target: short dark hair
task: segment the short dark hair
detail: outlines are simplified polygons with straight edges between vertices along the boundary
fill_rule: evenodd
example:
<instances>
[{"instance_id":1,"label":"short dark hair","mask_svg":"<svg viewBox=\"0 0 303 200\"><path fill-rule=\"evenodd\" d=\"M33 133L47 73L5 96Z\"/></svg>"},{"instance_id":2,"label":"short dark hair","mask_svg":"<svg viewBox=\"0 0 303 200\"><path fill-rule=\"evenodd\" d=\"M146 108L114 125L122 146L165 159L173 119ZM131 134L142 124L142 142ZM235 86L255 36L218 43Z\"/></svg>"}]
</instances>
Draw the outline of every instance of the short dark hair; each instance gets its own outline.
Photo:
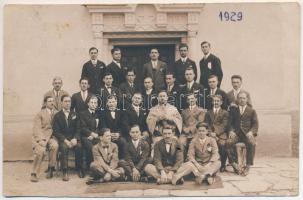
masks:
<instances>
[{"instance_id":1,"label":"short dark hair","mask_svg":"<svg viewBox=\"0 0 303 200\"><path fill-rule=\"evenodd\" d=\"M111 130L108 128L102 128L98 133L99 136L102 136L107 132Z\"/></svg>"},{"instance_id":2,"label":"short dark hair","mask_svg":"<svg viewBox=\"0 0 303 200\"><path fill-rule=\"evenodd\" d=\"M88 84L89 83L89 79L86 77L81 77L79 81L80 84L82 80L87 80Z\"/></svg>"},{"instance_id":3,"label":"short dark hair","mask_svg":"<svg viewBox=\"0 0 303 200\"><path fill-rule=\"evenodd\" d=\"M99 98L95 95L91 95L88 100L89 103L91 99L97 99L98 102ZM101 102L101 99L100 100Z\"/></svg>"},{"instance_id":4,"label":"short dark hair","mask_svg":"<svg viewBox=\"0 0 303 200\"><path fill-rule=\"evenodd\" d=\"M195 74L194 69L192 67L188 67L184 70L186 71L190 71L189 70L193 71L194 75Z\"/></svg>"},{"instance_id":5,"label":"short dark hair","mask_svg":"<svg viewBox=\"0 0 303 200\"><path fill-rule=\"evenodd\" d=\"M133 72L136 76L136 70L134 68L130 67L131 68L127 68L126 76L127 76L129 72Z\"/></svg>"},{"instance_id":6,"label":"short dark hair","mask_svg":"<svg viewBox=\"0 0 303 200\"><path fill-rule=\"evenodd\" d=\"M142 92L137 91L136 90L132 96L133 97L135 95L140 95L142 99L143 97L141 93Z\"/></svg>"},{"instance_id":7,"label":"short dark hair","mask_svg":"<svg viewBox=\"0 0 303 200\"><path fill-rule=\"evenodd\" d=\"M92 47L89 49L89 53L93 50L97 50L98 53L98 49L96 47Z\"/></svg>"},{"instance_id":8,"label":"short dark hair","mask_svg":"<svg viewBox=\"0 0 303 200\"><path fill-rule=\"evenodd\" d=\"M245 94L248 99L249 94L245 91L240 91L237 96L237 100L238 99L240 94Z\"/></svg>"},{"instance_id":9,"label":"short dark hair","mask_svg":"<svg viewBox=\"0 0 303 200\"><path fill-rule=\"evenodd\" d=\"M140 130L140 128L139 124L133 124L132 126L131 124L129 131L133 128L135 127L139 127Z\"/></svg>"},{"instance_id":10,"label":"short dark hair","mask_svg":"<svg viewBox=\"0 0 303 200\"><path fill-rule=\"evenodd\" d=\"M218 77L215 75L210 75L209 74L208 79L215 78L218 80Z\"/></svg>"},{"instance_id":11,"label":"short dark hair","mask_svg":"<svg viewBox=\"0 0 303 200\"><path fill-rule=\"evenodd\" d=\"M121 49L117 47L113 47L115 48L111 49L111 54L112 54L116 51L120 51L121 53Z\"/></svg>"},{"instance_id":12,"label":"short dark hair","mask_svg":"<svg viewBox=\"0 0 303 200\"><path fill-rule=\"evenodd\" d=\"M153 50L157 50L158 53L160 53L158 49L156 48L152 48L151 47L150 52Z\"/></svg>"},{"instance_id":13,"label":"short dark hair","mask_svg":"<svg viewBox=\"0 0 303 200\"><path fill-rule=\"evenodd\" d=\"M201 127L206 127L204 128L209 129L209 125L208 124L203 122L199 122L198 124L197 122L196 129L197 129Z\"/></svg>"},{"instance_id":14,"label":"short dark hair","mask_svg":"<svg viewBox=\"0 0 303 200\"><path fill-rule=\"evenodd\" d=\"M217 94L215 95L214 96L213 94L212 99L217 98L219 98L222 102L223 100L223 99L221 95Z\"/></svg>"},{"instance_id":15,"label":"short dark hair","mask_svg":"<svg viewBox=\"0 0 303 200\"><path fill-rule=\"evenodd\" d=\"M158 97L159 95L159 94L164 92L164 94L165 92L167 96L168 95L166 90L163 89L158 92Z\"/></svg>"},{"instance_id":16,"label":"short dark hair","mask_svg":"<svg viewBox=\"0 0 303 200\"><path fill-rule=\"evenodd\" d=\"M242 77L239 75L232 75L231 80L234 79L240 79L242 82Z\"/></svg>"},{"instance_id":17,"label":"short dark hair","mask_svg":"<svg viewBox=\"0 0 303 200\"><path fill-rule=\"evenodd\" d=\"M172 75L174 79L175 78L176 78L174 73L169 71L170 72L167 72L165 76L170 75Z\"/></svg>"},{"instance_id":18,"label":"short dark hair","mask_svg":"<svg viewBox=\"0 0 303 200\"><path fill-rule=\"evenodd\" d=\"M71 98L69 95L65 94L61 96L61 102L63 102L64 98L68 97Z\"/></svg>"},{"instance_id":19,"label":"short dark hair","mask_svg":"<svg viewBox=\"0 0 303 200\"><path fill-rule=\"evenodd\" d=\"M211 44L207 41L203 41L201 44L201 46L205 44L208 44L209 47L211 47Z\"/></svg>"},{"instance_id":20,"label":"short dark hair","mask_svg":"<svg viewBox=\"0 0 303 200\"><path fill-rule=\"evenodd\" d=\"M179 50L184 47L186 47L188 50L188 45L185 43L181 43L179 46Z\"/></svg>"},{"instance_id":21,"label":"short dark hair","mask_svg":"<svg viewBox=\"0 0 303 200\"><path fill-rule=\"evenodd\" d=\"M111 99L115 99L117 102L117 96L112 94L108 96L107 99L107 100Z\"/></svg>"},{"instance_id":22,"label":"short dark hair","mask_svg":"<svg viewBox=\"0 0 303 200\"><path fill-rule=\"evenodd\" d=\"M49 96L45 96L43 100L44 104L45 103L47 102L49 98L53 98L53 96L47 95Z\"/></svg>"},{"instance_id":23,"label":"short dark hair","mask_svg":"<svg viewBox=\"0 0 303 200\"><path fill-rule=\"evenodd\" d=\"M103 77L104 78L107 76L111 75L111 76L113 75L109 72L106 72Z\"/></svg>"},{"instance_id":24,"label":"short dark hair","mask_svg":"<svg viewBox=\"0 0 303 200\"><path fill-rule=\"evenodd\" d=\"M153 83L153 81L152 77L148 76L146 77L145 77L143 81L144 81L149 78L149 80L150 78Z\"/></svg>"}]
</instances>

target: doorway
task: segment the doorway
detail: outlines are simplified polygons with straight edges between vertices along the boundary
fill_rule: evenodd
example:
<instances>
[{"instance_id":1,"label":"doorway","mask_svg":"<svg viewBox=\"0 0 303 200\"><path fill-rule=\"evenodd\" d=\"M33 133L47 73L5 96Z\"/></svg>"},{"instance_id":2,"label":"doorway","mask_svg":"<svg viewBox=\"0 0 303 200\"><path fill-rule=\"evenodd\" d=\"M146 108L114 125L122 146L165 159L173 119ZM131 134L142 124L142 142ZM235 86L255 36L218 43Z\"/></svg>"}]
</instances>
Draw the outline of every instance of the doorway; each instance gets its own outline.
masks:
<instances>
[{"instance_id":1,"label":"doorway","mask_svg":"<svg viewBox=\"0 0 303 200\"><path fill-rule=\"evenodd\" d=\"M122 53L122 61L125 65L129 67L133 67L136 71L136 80L135 82L139 85L143 85L143 73L142 75L143 69L143 65L148 62L150 61L149 53L152 48L157 48L159 52L160 56L159 55L159 60L166 62L168 66L168 69L171 69L175 61L175 44L165 44L161 45L116 45L113 47L117 47L121 49Z\"/></svg>"}]
</instances>

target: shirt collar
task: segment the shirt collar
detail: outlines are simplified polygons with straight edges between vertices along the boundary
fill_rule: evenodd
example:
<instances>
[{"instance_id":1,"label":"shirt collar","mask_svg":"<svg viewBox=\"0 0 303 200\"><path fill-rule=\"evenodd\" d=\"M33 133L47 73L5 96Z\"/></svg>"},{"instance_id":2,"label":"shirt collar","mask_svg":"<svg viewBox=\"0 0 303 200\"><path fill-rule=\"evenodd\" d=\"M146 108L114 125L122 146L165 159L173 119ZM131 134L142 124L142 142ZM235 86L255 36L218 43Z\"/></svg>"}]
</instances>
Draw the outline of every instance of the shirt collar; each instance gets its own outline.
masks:
<instances>
[{"instance_id":1,"label":"shirt collar","mask_svg":"<svg viewBox=\"0 0 303 200\"><path fill-rule=\"evenodd\" d=\"M52 114L52 111L54 111L48 108L46 108L47 112L50 114Z\"/></svg>"},{"instance_id":2,"label":"shirt collar","mask_svg":"<svg viewBox=\"0 0 303 200\"><path fill-rule=\"evenodd\" d=\"M210 53L210 51L208 54L204 55L204 58L207 59L209 57Z\"/></svg>"},{"instance_id":3,"label":"shirt collar","mask_svg":"<svg viewBox=\"0 0 303 200\"><path fill-rule=\"evenodd\" d=\"M184 62L186 62L187 58L188 57L182 58L181 56L181 61Z\"/></svg>"},{"instance_id":4,"label":"shirt collar","mask_svg":"<svg viewBox=\"0 0 303 200\"><path fill-rule=\"evenodd\" d=\"M120 65L120 62L119 62L115 60L113 60L113 62L119 65Z\"/></svg>"},{"instance_id":5,"label":"shirt collar","mask_svg":"<svg viewBox=\"0 0 303 200\"><path fill-rule=\"evenodd\" d=\"M203 145L205 143L206 139L206 137L203 139L199 138L200 143Z\"/></svg>"}]
</instances>

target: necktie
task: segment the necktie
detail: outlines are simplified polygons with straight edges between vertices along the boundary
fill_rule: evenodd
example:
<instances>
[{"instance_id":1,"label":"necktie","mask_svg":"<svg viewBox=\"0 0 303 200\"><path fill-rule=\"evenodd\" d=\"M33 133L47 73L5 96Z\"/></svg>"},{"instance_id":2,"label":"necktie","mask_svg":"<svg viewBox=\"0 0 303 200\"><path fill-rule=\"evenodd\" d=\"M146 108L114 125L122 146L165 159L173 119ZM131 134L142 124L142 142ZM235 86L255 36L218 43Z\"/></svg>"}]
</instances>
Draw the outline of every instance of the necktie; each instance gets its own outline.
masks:
<instances>
[{"instance_id":1,"label":"necktie","mask_svg":"<svg viewBox=\"0 0 303 200\"><path fill-rule=\"evenodd\" d=\"M113 111L111 111L111 115L114 120L115 118L115 112Z\"/></svg>"},{"instance_id":2,"label":"necktie","mask_svg":"<svg viewBox=\"0 0 303 200\"><path fill-rule=\"evenodd\" d=\"M135 107L135 110L138 117L139 117L139 108L137 107Z\"/></svg>"},{"instance_id":3,"label":"necktie","mask_svg":"<svg viewBox=\"0 0 303 200\"><path fill-rule=\"evenodd\" d=\"M189 91L191 89L190 84L189 82L187 87Z\"/></svg>"},{"instance_id":4,"label":"necktie","mask_svg":"<svg viewBox=\"0 0 303 200\"><path fill-rule=\"evenodd\" d=\"M170 151L171 144L166 144L166 150L168 154Z\"/></svg>"},{"instance_id":5,"label":"necktie","mask_svg":"<svg viewBox=\"0 0 303 200\"><path fill-rule=\"evenodd\" d=\"M109 146L108 145L104 145L106 146L103 146L104 152L105 150L106 157L108 154L108 150Z\"/></svg>"}]
</instances>

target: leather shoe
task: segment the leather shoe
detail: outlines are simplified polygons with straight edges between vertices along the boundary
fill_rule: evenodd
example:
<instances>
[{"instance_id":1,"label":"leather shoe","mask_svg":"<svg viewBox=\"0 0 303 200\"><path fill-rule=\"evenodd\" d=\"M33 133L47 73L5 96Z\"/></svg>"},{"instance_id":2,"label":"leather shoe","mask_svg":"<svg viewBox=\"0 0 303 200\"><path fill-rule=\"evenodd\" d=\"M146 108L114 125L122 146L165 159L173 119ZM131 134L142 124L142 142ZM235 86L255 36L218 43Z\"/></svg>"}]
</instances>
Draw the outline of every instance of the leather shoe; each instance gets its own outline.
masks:
<instances>
[{"instance_id":1,"label":"leather shoe","mask_svg":"<svg viewBox=\"0 0 303 200\"><path fill-rule=\"evenodd\" d=\"M53 177L53 173L54 169L53 167L50 167L47 174L46 178L49 179Z\"/></svg>"},{"instance_id":2,"label":"leather shoe","mask_svg":"<svg viewBox=\"0 0 303 200\"><path fill-rule=\"evenodd\" d=\"M37 173L31 173L31 177L30 181L33 182L38 182L38 178L36 174Z\"/></svg>"},{"instance_id":3,"label":"leather shoe","mask_svg":"<svg viewBox=\"0 0 303 200\"><path fill-rule=\"evenodd\" d=\"M201 175L197 177L196 178L195 180L196 184L201 185L205 177L203 175Z\"/></svg>"},{"instance_id":4,"label":"leather shoe","mask_svg":"<svg viewBox=\"0 0 303 200\"><path fill-rule=\"evenodd\" d=\"M214 178L213 176L209 175L207 177L207 181L209 185L212 185L213 184L215 179Z\"/></svg>"},{"instance_id":5,"label":"leather shoe","mask_svg":"<svg viewBox=\"0 0 303 200\"><path fill-rule=\"evenodd\" d=\"M242 173L240 174L243 176L247 176L249 172L250 167L248 164L244 169Z\"/></svg>"},{"instance_id":6,"label":"leather shoe","mask_svg":"<svg viewBox=\"0 0 303 200\"><path fill-rule=\"evenodd\" d=\"M183 185L184 184L184 180L185 179L181 178L176 182L176 185Z\"/></svg>"},{"instance_id":7,"label":"leather shoe","mask_svg":"<svg viewBox=\"0 0 303 200\"><path fill-rule=\"evenodd\" d=\"M63 172L63 181L69 181L69 177L67 171L65 172Z\"/></svg>"},{"instance_id":8,"label":"leather shoe","mask_svg":"<svg viewBox=\"0 0 303 200\"><path fill-rule=\"evenodd\" d=\"M79 178L84 178L85 177L85 173L83 169L79 169L81 170L78 170L78 174Z\"/></svg>"},{"instance_id":9,"label":"leather shoe","mask_svg":"<svg viewBox=\"0 0 303 200\"><path fill-rule=\"evenodd\" d=\"M231 165L233 168L236 174L239 174L239 168L237 164L238 163L233 162L232 164L231 162Z\"/></svg>"}]
</instances>

